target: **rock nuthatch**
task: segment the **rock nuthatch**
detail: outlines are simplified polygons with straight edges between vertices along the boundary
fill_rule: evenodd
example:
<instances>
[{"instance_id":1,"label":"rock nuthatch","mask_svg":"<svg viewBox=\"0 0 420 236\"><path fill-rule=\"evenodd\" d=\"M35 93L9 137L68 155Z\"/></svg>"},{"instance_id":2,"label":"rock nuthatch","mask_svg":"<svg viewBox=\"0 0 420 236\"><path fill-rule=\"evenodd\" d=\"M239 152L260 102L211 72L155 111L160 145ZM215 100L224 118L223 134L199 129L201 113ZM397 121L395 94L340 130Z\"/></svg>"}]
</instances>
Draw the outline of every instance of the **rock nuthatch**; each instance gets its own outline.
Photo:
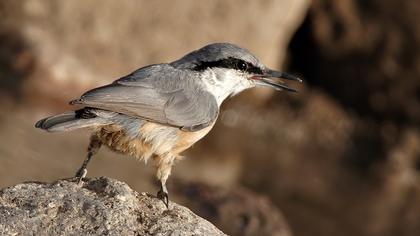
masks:
<instances>
[{"instance_id":1,"label":"rock nuthatch","mask_svg":"<svg viewBox=\"0 0 420 236\"><path fill-rule=\"evenodd\" d=\"M45 118L37 122L35 126L51 132L68 131L81 128L91 128L92 132L87 157L76 175L80 181L86 176L88 163L102 145L108 146L111 150L130 155L146 161L152 157L157 163L157 177L162 185L157 195L168 206L169 201L166 183L175 161L180 158L179 154L191 146L206 135L214 125L219 113L220 106L225 99L246 89L258 86L270 87L279 90L296 91L275 79L280 78L302 82L299 78L285 73L269 69L247 50L228 43L214 43L192 52L173 62L150 65L139 69L117 80L110 84L87 91L78 99L71 101L72 105L82 105L81 109Z\"/></svg>"}]
</instances>

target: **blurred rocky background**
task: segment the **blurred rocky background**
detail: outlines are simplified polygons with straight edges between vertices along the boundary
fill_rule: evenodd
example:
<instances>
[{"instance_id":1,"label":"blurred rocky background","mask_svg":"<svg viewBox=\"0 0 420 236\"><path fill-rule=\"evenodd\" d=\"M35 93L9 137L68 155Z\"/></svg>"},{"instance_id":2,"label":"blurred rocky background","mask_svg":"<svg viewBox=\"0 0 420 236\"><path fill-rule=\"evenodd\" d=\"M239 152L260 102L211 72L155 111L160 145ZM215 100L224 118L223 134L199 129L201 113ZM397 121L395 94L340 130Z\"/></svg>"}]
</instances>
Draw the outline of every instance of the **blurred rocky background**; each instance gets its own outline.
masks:
<instances>
[{"instance_id":1,"label":"blurred rocky background","mask_svg":"<svg viewBox=\"0 0 420 236\"><path fill-rule=\"evenodd\" d=\"M50 134L35 129L32 124L45 116L70 109L66 102L78 97L84 90L110 82L144 65L171 61L210 42L232 42L251 50L268 66L301 75L305 80L304 85L290 84L299 90L298 94L258 89L249 90L225 103L215 130L185 153L186 159L178 163L169 182L174 200L183 204L210 221L226 233L236 235L420 235L420 229L420 121L420 5L419 1L343 0L224 1L198 2L191 0L179 2L162 1L104 1L2 0L0 4L0 162L0 188L28 180L49 181L74 175L84 158L88 137L88 131ZM126 182L137 191L156 192L157 188L153 180L154 170L151 162L146 166L133 159L112 153L103 148L89 166L89 176L108 176Z\"/></svg>"}]
</instances>

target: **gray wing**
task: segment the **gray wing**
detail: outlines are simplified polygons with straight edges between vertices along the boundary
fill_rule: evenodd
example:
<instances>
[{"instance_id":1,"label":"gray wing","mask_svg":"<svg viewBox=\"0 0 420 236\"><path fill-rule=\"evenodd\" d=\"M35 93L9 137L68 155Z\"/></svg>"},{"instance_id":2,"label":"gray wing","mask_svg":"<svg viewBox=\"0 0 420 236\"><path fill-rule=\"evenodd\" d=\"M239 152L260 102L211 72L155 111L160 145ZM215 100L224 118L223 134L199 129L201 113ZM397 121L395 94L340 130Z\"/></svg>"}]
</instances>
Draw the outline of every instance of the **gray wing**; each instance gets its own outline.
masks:
<instances>
[{"instance_id":1,"label":"gray wing","mask_svg":"<svg viewBox=\"0 0 420 236\"><path fill-rule=\"evenodd\" d=\"M83 94L81 98L72 102L72 104L76 104L103 109L141 118L158 123L179 127L188 131L196 131L211 125L217 117L218 113L218 106L214 96L207 92L194 89L194 83L191 82L191 78L187 78L187 74L166 64L148 66L141 69L108 85L91 90Z\"/></svg>"}]
</instances>

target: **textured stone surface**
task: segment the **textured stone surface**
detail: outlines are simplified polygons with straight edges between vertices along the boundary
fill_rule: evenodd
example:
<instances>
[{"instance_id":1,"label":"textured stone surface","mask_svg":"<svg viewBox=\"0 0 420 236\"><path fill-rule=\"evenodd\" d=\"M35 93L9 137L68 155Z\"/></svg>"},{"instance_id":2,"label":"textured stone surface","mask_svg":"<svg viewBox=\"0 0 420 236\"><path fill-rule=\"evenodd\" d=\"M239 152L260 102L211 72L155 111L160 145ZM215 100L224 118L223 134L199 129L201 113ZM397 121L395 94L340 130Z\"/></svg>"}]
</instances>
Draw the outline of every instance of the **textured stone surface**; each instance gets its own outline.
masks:
<instances>
[{"instance_id":1,"label":"textured stone surface","mask_svg":"<svg viewBox=\"0 0 420 236\"><path fill-rule=\"evenodd\" d=\"M93 235L215 235L225 235L207 221L197 216L188 209L172 202L168 211L160 200L151 195L144 193L140 194L134 191L126 184L112 179L102 177L89 180L81 185L69 180L62 180L51 183L40 183L32 182L19 184L0 191L0 235Z\"/></svg>"}]
</instances>

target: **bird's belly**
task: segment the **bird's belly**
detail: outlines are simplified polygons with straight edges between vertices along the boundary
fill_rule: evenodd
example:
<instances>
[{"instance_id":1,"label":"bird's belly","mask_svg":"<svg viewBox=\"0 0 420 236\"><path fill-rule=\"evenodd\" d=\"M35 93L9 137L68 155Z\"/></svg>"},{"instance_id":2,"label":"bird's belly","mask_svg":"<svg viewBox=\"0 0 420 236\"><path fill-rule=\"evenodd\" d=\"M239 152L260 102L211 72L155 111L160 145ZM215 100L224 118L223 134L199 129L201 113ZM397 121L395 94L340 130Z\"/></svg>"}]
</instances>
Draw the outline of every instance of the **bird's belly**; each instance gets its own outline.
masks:
<instances>
[{"instance_id":1,"label":"bird's belly","mask_svg":"<svg viewBox=\"0 0 420 236\"><path fill-rule=\"evenodd\" d=\"M140 128L137 136L135 137L126 134L124 127L116 125L109 125L101 128L96 134L104 145L108 146L111 150L136 157L142 160L147 161L151 156L155 155L160 156L169 154L172 155L177 156L196 142L205 136L211 129L213 125L210 126L198 131L192 132L184 131L178 128L150 122L145 122Z\"/></svg>"},{"instance_id":2,"label":"bird's belly","mask_svg":"<svg viewBox=\"0 0 420 236\"><path fill-rule=\"evenodd\" d=\"M204 137L213 127L214 123L213 124L203 129L197 131L191 132L180 130L178 130L179 134L177 142L173 149L175 153L180 153L192 146L195 143Z\"/></svg>"},{"instance_id":3,"label":"bird's belly","mask_svg":"<svg viewBox=\"0 0 420 236\"><path fill-rule=\"evenodd\" d=\"M106 146L110 149L116 152L133 156L141 160L147 161L153 153L152 151L152 147L150 144L139 138L135 138L131 137L120 127L116 125L110 125L103 127L98 131L94 134L101 140L102 144Z\"/></svg>"},{"instance_id":4,"label":"bird's belly","mask_svg":"<svg viewBox=\"0 0 420 236\"><path fill-rule=\"evenodd\" d=\"M155 146L154 153L158 155L162 155L166 153L178 154L185 150L191 146L202 138L210 131L214 124L207 127L198 131L191 132L182 130L178 128L150 122L148 122L140 128L140 132L145 140L151 140L151 145Z\"/></svg>"}]
</instances>

